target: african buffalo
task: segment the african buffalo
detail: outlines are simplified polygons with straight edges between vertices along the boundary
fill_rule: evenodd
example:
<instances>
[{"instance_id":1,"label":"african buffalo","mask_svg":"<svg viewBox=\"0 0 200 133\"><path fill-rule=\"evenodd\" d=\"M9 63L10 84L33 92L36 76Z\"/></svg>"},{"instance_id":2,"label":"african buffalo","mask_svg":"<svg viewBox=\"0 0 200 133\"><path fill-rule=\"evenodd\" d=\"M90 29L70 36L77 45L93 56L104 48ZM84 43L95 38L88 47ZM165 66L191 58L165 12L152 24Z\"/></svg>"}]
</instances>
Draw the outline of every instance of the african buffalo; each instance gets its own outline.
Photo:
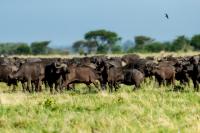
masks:
<instances>
[{"instance_id":1,"label":"african buffalo","mask_svg":"<svg viewBox=\"0 0 200 133\"><path fill-rule=\"evenodd\" d=\"M160 85L163 83L171 84L175 85L175 69L172 65L162 64L157 66L156 66L152 72L159 84Z\"/></svg>"},{"instance_id":2,"label":"african buffalo","mask_svg":"<svg viewBox=\"0 0 200 133\"><path fill-rule=\"evenodd\" d=\"M17 80L13 79L10 79L9 76L10 74L17 71L19 69L14 65L10 65L12 64L8 65L0 65L0 81L3 82L7 83L8 86L13 85L13 91L15 91L17 83Z\"/></svg>"},{"instance_id":3,"label":"african buffalo","mask_svg":"<svg viewBox=\"0 0 200 133\"><path fill-rule=\"evenodd\" d=\"M94 84L96 88L100 88L98 86L98 82L96 81L100 81L100 77L97 71L89 67L83 67L85 66L80 67L76 66L78 67L70 67L70 65L67 69L68 72L64 75L63 79L64 79L63 83L63 87L67 87L70 85L68 84L77 83L83 83L87 85L90 91L90 84L92 83Z\"/></svg>"},{"instance_id":4,"label":"african buffalo","mask_svg":"<svg viewBox=\"0 0 200 133\"><path fill-rule=\"evenodd\" d=\"M36 91L41 91L42 83L42 81L45 77L45 64L40 62L36 62L32 63L26 63L21 66L18 70L19 71L10 74L9 77L11 79L15 79L21 81L23 86L26 81L27 83L26 89L30 92L31 92L31 84L32 82L35 86ZM33 85L32 87L32 92L33 90ZM23 88L24 90L24 87Z\"/></svg>"},{"instance_id":5,"label":"african buffalo","mask_svg":"<svg viewBox=\"0 0 200 133\"><path fill-rule=\"evenodd\" d=\"M110 69L109 67L108 74L108 84L110 88L110 92L114 91L113 90L113 86L115 89L115 91L119 88L118 83L122 83L128 85L134 85L134 89L137 88L139 88L141 83L144 79L144 74L138 70L136 69L128 69L120 67L116 68L117 67L111 67Z\"/></svg>"}]
</instances>

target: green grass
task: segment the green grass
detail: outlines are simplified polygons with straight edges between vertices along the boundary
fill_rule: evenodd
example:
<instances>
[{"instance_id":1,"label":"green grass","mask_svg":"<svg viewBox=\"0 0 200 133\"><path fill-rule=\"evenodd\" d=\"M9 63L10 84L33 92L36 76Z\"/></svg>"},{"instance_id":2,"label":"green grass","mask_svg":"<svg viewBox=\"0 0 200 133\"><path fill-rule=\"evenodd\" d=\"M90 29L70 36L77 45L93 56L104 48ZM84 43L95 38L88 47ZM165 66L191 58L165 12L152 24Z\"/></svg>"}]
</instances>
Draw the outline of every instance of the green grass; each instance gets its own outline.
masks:
<instances>
[{"instance_id":1,"label":"green grass","mask_svg":"<svg viewBox=\"0 0 200 133\"><path fill-rule=\"evenodd\" d=\"M115 133L122 132L120 133L129 132L153 132L151 133L160 132L187 132L195 133L200 132L200 93L193 91L190 86L186 87L184 91L178 92L170 91L172 87L164 87L158 88L154 82L147 81L150 83L143 84L141 89L134 92L132 91L131 86L122 86L119 91L111 94L107 92L95 92L89 93L85 85L76 85L76 91L65 92L61 94L56 94L52 95L47 91L37 94L22 93L20 89L14 93L7 91L9 88L4 84L0 84L0 133L14 132L17 133L28 132L47 133L51 132L55 133L68 132L72 133L75 132L90 132Z\"/></svg>"}]
</instances>

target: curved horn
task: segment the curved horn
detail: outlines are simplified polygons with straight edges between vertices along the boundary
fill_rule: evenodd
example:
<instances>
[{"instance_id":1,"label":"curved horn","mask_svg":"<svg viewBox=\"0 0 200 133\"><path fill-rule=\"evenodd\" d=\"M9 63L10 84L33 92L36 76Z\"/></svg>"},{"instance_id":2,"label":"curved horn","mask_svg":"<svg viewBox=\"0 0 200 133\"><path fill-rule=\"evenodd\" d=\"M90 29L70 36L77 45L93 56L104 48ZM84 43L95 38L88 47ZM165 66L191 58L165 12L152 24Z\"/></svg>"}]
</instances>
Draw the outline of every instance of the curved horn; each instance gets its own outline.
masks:
<instances>
[{"instance_id":1,"label":"curved horn","mask_svg":"<svg viewBox=\"0 0 200 133\"><path fill-rule=\"evenodd\" d=\"M96 65L92 63L91 62L88 66L94 69L96 69Z\"/></svg>"},{"instance_id":2,"label":"curved horn","mask_svg":"<svg viewBox=\"0 0 200 133\"><path fill-rule=\"evenodd\" d=\"M62 69L63 67L67 67L67 64L63 64L65 63L61 64Z\"/></svg>"},{"instance_id":3,"label":"curved horn","mask_svg":"<svg viewBox=\"0 0 200 133\"><path fill-rule=\"evenodd\" d=\"M127 65L128 64L124 61L121 62L123 67Z\"/></svg>"},{"instance_id":4,"label":"curved horn","mask_svg":"<svg viewBox=\"0 0 200 133\"><path fill-rule=\"evenodd\" d=\"M55 62L55 67L58 69L63 68L68 66L65 64L64 63L59 66L58 67L56 63Z\"/></svg>"}]
</instances>

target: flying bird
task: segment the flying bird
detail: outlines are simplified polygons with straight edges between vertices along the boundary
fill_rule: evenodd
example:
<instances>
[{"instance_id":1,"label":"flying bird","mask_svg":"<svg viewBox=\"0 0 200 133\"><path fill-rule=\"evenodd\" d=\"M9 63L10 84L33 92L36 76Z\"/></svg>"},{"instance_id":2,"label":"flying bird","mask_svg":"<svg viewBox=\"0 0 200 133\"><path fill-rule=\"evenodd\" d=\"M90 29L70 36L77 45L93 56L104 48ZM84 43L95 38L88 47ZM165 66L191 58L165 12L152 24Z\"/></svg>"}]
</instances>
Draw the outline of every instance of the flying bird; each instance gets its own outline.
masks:
<instances>
[{"instance_id":1,"label":"flying bird","mask_svg":"<svg viewBox=\"0 0 200 133\"><path fill-rule=\"evenodd\" d=\"M169 15L166 13L165 12L165 16L168 20L169 19Z\"/></svg>"}]
</instances>

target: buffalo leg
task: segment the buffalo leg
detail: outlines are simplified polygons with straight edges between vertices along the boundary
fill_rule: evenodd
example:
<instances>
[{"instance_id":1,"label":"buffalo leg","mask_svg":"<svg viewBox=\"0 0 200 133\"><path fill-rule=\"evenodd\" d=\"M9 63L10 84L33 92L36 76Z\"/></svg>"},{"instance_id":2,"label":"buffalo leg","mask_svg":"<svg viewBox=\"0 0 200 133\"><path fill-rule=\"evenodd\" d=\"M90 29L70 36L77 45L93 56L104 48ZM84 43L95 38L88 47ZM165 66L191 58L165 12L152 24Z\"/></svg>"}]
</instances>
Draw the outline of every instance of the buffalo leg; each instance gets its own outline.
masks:
<instances>
[{"instance_id":1,"label":"buffalo leg","mask_svg":"<svg viewBox=\"0 0 200 133\"><path fill-rule=\"evenodd\" d=\"M50 92L53 93L53 83L52 82L48 82L49 88L50 88Z\"/></svg>"},{"instance_id":2,"label":"buffalo leg","mask_svg":"<svg viewBox=\"0 0 200 133\"><path fill-rule=\"evenodd\" d=\"M107 81L101 80L100 81L102 91L106 90L106 87Z\"/></svg>"},{"instance_id":3,"label":"buffalo leg","mask_svg":"<svg viewBox=\"0 0 200 133\"><path fill-rule=\"evenodd\" d=\"M39 80L37 85L38 91L38 92L42 92L42 82L43 81Z\"/></svg>"},{"instance_id":4,"label":"buffalo leg","mask_svg":"<svg viewBox=\"0 0 200 133\"><path fill-rule=\"evenodd\" d=\"M50 92L53 93L53 86L50 86Z\"/></svg>"},{"instance_id":5,"label":"buffalo leg","mask_svg":"<svg viewBox=\"0 0 200 133\"><path fill-rule=\"evenodd\" d=\"M28 92L31 92L30 87L31 89L31 80L29 79L27 83L27 88L26 88Z\"/></svg>"},{"instance_id":6,"label":"buffalo leg","mask_svg":"<svg viewBox=\"0 0 200 133\"><path fill-rule=\"evenodd\" d=\"M12 91L15 92L16 90L16 86L18 85L14 84L13 83L13 87Z\"/></svg>"},{"instance_id":7,"label":"buffalo leg","mask_svg":"<svg viewBox=\"0 0 200 133\"><path fill-rule=\"evenodd\" d=\"M115 82L114 85L115 91L117 91L120 87L119 83Z\"/></svg>"},{"instance_id":8,"label":"buffalo leg","mask_svg":"<svg viewBox=\"0 0 200 133\"><path fill-rule=\"evenodd\" d=\"M44 81L45 89L47 92L47 88L50 86L48 86L48 82L46 81Z\"/></svg>"},{"instance_id":9,"label":"buffalo leg","mask_svg":"<svg viewBox=\"0 0 200 133\"><path fill-rule=\"evenodd\" d=\"M35 81L31 83L32 88L32 92L38 92L39 91L38 86L38 81Z\"/></svg>"},{"instance_id":10,"label":"buffalo leg","mask_svg":"<svg viewBox=\"0 0 200 133\"><path fill-rule=\"evenodd\" d=\"M67 87L67 91L71 90L75 90L75 84L73 82L72 84L68 84ZM62 86L62 88L63 88L63 87Z\"/></svg>"},{"instance_id":11,"label":"buffalo leg","mask_svg":"<svg viewBox=\"0 0 200 133\"><path fill-rule=\"evenodd\" d=\"M63 92L62 81L63 80L59 79L58 85L60 92Z\"/></svg>"},{"instance_id":12,"label":"buffalo leg","mask_svg":"<svg viewBox=\"0 0 200 133\"><path fill-rule=\"evenodd\" d=\"M91 88L90 83L86 83L87 86L89 90L89 92L91 92Z\"/></svg>"},{"instance_id":13,"label":"buffalo leg","mask_svg":"<svg viewBox=\"0 0 200 133\"><path fill-rule=\"evenodd\" d=\"M109 87L109 91L112 92L113 90L113 82L111 81L108 82Z\"/></svg>"},{"instance_id":14,"label":"buffalo leg","mask_svg":"<svg viewBox=\"0 0 200 133\"><path fill-rule=\"evenodd\" d=\"M192 79L194 86L195 91L197 91L199 87L198 85L198 81L196 79Z\"/></svg>"},{"instance_id":15,"label":"buffalo leg","mask_svg":"<svg viewBox=\"0 0 200 133\"><path fill-rule=\"evenodd\" d=\"M96 89L97 87L98 91L100 91L98 82L93 82L93 83Z\"/></svg>"},{"instance_id":16,"label":"buffalo leg","mask_svg":"<svg viewBox=\"0 0 200 133\"><path fill-rule=\"evenodd\" d=\"M56 92L59 92L58 87L59 86L58 83L55 83L55 88Z\"/></svg>"},{"instance_id":17,"label":"buffalo leg","mask_svg":"<svg viewBox=\"0 0 200 133\"><path fill-rule=\"evenodd\" d=\"M22 86L22 91L25 92L26 91L26 87L25 82L21 82Z\"/></svg>"},{"instance_id":18,"label":"buffalo leg","mask_svg":"<svg viewBox=\"0 0 200 133\"><path fill-rule=\"evenodd\" d=\"M43 76L39 76L38 84L38 88L39 92L42 92L42 80L45 78Z\"/></svg>"},{"instance_id":19,"label":"buffalo leg","mask_svg":"<svg viewBox=\"0 0 200 133\"><path fill-rule=\"evenodd\" d=\"M158 81L160 87L163 83L163 82L160 78Z\"/></svg>"}]
</instances>

